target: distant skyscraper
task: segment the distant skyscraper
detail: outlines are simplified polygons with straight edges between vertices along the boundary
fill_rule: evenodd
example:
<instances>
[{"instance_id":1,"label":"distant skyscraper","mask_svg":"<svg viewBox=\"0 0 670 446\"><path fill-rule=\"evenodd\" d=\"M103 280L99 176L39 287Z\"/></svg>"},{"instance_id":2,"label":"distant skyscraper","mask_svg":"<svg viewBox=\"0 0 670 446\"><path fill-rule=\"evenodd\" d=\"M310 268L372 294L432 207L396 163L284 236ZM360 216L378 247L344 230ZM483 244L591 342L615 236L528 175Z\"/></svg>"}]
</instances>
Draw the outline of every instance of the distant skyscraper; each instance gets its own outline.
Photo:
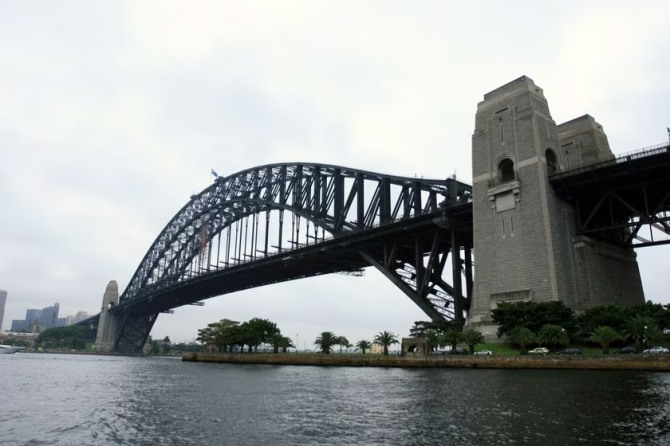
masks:
<instances>
[{"instance_id":1,"label":"distant skyscraper","mask_svg":"<svg viewBox=\"0 0 670 446\"><path fill-rule=\"evenodd\" d=\"M2 325L4 316L4 312L6 301L7 295L7 291L3 290L0 290L0 331L2 331Z\"/></svg>"},{"instance_id":2,"label":"distant skyscraper","mask_svg":"<svg viewBox=\"0 0 670 446\"><path fill-rule=\"evenodd\" d=\"M59 310L59 304L55 302L54 306L43 308L41 312L41 326L42 330L58 326L57 325L58 316Z\"/></svg>"}]
</instances>

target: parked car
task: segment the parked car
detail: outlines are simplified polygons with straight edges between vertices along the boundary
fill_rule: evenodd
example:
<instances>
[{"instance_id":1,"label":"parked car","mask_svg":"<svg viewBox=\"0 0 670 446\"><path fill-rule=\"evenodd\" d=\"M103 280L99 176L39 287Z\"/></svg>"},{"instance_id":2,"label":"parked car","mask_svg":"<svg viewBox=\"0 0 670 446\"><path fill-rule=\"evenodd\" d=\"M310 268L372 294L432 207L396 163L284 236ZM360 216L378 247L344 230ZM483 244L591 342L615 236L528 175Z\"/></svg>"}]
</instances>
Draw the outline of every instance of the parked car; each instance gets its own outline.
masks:
<instances>
[{"instance_id":1,"label":"parked car","mask_svg":"<svg viewBox=\"0 0 670 446\"><path fill-rule=\"evenodd\" d=\"M480 350L482 351L478 351L474 352L474 355L481 356L492 356L493 354L493 352L489 350Z\"/></svg>"},{"instance_id":2,"label":"parked car","mask_svg":"<svg viewBox=\"0 0 670 446\"><path fill-rule=\"evenodd\" d=\"M565 355L581 355L582 353L581 349L577 348L567 348L558 353L560 354Z\"/></svg>"},{"instance_id":3,"label":"parked car","mask_svg":"<svg viewBox=\"0 0 670 446\"><path fill-rule=\"evenodd\" d=\"M451 349L446 352L447 355L464 355L468 354L467 350L463 348L459 347L456 348L452 349Z\"/></svg>"},{"instance_id":4,"label":"parked car","mask_svg":"<svg viewBox=\"0 0 670 446\"><path fill-rule=\"evenodd\" d=\"M665 354L669 353L669 349L662 347L652 347L652 348L644 350L643 353L646 354Z\"/></svg>"},{"instance_id":5,"label":"parked car","mask_svg":"<svg viewBox=\"0 0 670 446\"><path fill-rule=\"evenodd\" d=\"M528 354L531 355L545 355L549 353L550 353L548 349L544 347L538 347L528 351Z\"/></svg>"},{"instance_id":6,"label":"parked car","mask_svg":"<svg viewBox=\"0 0 670 446\"><path fill-rule=\"evenodd\" d=\"M635 347L631 346L626 346L615 352L615 353L620 354L633 354L638 353L637 349Z\"/></svg>"}]
</instances>

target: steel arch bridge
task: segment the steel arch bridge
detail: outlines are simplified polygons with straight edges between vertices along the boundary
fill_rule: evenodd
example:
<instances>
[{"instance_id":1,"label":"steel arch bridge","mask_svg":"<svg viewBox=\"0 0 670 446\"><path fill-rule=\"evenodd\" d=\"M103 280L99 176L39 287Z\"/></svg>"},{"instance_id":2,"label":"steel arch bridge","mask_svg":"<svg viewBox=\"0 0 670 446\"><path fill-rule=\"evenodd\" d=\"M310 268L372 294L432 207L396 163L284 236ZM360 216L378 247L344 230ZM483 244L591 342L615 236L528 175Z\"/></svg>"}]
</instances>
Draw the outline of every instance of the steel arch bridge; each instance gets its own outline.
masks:
<instances>
[{"instance_id":1,"label":"steel arch bridge","mask_svg":"<svg viewBox=\"0 0 670 446\"><path fill-rule=\"evenodd\" d=\"M122 353L138 353L143 346L159 313L185 304L201 304L202 299L268 284L331 273L361 274L364 267L373 266L391 280L433 320L464 322L472 294L472 186L450 179L428 179L394 176L332 165L299 163L281 163L251 168L226 177L217 177L213 184L191 198L170 221L151 245L119 300L109 311L115 323L113 350Z\"/></svg>"}]
</instances>

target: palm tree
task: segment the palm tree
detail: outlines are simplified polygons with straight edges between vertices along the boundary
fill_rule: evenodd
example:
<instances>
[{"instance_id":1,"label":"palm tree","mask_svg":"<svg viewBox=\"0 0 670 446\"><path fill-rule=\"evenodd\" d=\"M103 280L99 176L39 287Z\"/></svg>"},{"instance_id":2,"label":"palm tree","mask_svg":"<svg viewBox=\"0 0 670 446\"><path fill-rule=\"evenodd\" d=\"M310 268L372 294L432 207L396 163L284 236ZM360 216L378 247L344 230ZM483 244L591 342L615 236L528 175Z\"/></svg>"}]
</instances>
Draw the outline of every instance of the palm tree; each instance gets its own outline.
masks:
<instances>
[{"instance_id":1,"label":"palm tree","mask_svg":"<svg viewBox=\"0 0 670 446\"><path fill-rule=\"evenodd\" d=\"M437 330L432 329L428 329L423 332L423 337L425 338L428 351L428 353L432 352L435 348L439 346L442 341L441 336Z\"/></svg>"},{"instance_id":2,"label":"palm tree","mask_svg":"<svg viewBox=\"0 0 670 446\"><path fill-rule=\"evenodd\" d=\"M376 335L374 339L374 343L383 346L384 351L384 355L388 355L388 347L393 344L398 344L399 342L396 335L387 331L383 331Z\"/></svg>"},{"instance_id":3,"label":"palm tree","mask_svg":"<svg viewBox=\"0 0 670 446\"><path fill-rule=\"evenodd\" d=\"M474 353L474 349L475 345L484 343L485 339L482 333L476 330L472 329L467 329L462 334L462 342L468 345L471 354Z\"/></svg>"},{"instance_id":4,"label":"palm tree","mask_svg":"<svg viewBox=\"0 0 670 446\"><path fill-rule=\"evenodd\" d=\"M621 339L621 335L609 326L600 326L595 328L588 339L590 342L594 342L600 345L603 350L603 354L609 354L609 345L613 342Z\"/></svg>"},{"instance_id":5,"label":"palm tree","mask_svg":"<svg viewBox=\"0 0 670 446\"><path fill-rule=\"evenodd\" d=\"M641 315L637 315L629 319L626 323L623 333L627 339L633 340L637 349L642 350L648 342L652 342L659 336L659 331L653 319Z\"/></svg>"},{"instance_id":6,"label":"palm tree","mask_svg":"<svg viewBox=\"0 0 670 446\"><path fill-rule=\"evenodd\" d=\"M559 347L565 346L569 344L569 339L567 334L561 326L552 324L544 324L540 329L538 333L538 340L546 346L554 348Z\"/></svg>"},{"instance_id":7,"label":"palm tree","mask_svg":"<svg viewBox=\"0 0 670 446\"><path fill-rule=\"evenodd\" d=\"M332 346L337 344L338 338L334 333L329 331L325 331L320 334L315 340L314 344L318 346L324 354L329 354Z\"/></svg>"},{"instance_id":8,"label":"palm tree","mask_svg":"<svg viewBox=\"0 0 670 446\"><path fill-rule=\"evenodd\" d=\"M456 349L458 343L462 341L463 334L460 330L452 329L445 330L442 336L441 345L449 345L453 351Z\"/></svg>"},{"instance_id":9,"label":"palm tree","mask_svg":"<svg viewBox=\"0 0 670 446\"><path fill-rule=\"evenodd\" d=\"M537 340L536 336L528 327L519 326L512 331L510 335L510 339L512 343L518 345L522 353L526 353L528 345L534 344Z\"/></svg>"},{"instance_id":10,"label":"palm tree","mask_svg":"<svg viewBox=\"0 0 670 446\"><path fill-rule=\"evenodd\" d=\"M348 340L345 336L338 336L336 342L336 344L340 346L339 352L341 353L342 351L342 347L347 348L351 347L351 345Z\"/></svg>"},{"instance_id":11,"label":"palm tree","mask_svg":"<svg viewBox=\"0 0 670 446\"><path fill-rule=\"evenodd\" d=\"M371 344L369 341L365 340L361 340L356 343L357 350L358 349L360 349L363 355L364 353L365 355L367 348L368 350L371 346Z\"/></svg>"}]
</instances>

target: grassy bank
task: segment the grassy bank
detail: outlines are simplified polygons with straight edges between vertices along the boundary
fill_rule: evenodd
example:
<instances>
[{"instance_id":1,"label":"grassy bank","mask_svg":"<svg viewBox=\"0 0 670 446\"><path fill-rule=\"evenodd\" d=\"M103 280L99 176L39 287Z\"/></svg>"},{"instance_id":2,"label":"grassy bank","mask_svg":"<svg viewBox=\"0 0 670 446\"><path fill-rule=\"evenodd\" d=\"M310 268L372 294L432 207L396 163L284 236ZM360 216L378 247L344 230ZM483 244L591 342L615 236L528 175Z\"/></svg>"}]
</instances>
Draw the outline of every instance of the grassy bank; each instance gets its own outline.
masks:
<instances>
[{"instance_id":1,"label":"grassy bank","mask_svg":"<svg viewBox=\"0 0 670 446\"><path fill-rule=\"evenodd\" d=\"M182 357L182 361L195 362L233 363L280 365L343 366L356 367L394 367L417 368L471 368L494 369L571 369L594 370L629 370L670 371L670 356L661 355L649 356L638 355L587 357L570 357L549 355L544 357L522 356L501 356L483 357L471 356L409 357L374 355L337 355L309 354L233 354L185 353Z\"/></svg>"}]
</instances>

